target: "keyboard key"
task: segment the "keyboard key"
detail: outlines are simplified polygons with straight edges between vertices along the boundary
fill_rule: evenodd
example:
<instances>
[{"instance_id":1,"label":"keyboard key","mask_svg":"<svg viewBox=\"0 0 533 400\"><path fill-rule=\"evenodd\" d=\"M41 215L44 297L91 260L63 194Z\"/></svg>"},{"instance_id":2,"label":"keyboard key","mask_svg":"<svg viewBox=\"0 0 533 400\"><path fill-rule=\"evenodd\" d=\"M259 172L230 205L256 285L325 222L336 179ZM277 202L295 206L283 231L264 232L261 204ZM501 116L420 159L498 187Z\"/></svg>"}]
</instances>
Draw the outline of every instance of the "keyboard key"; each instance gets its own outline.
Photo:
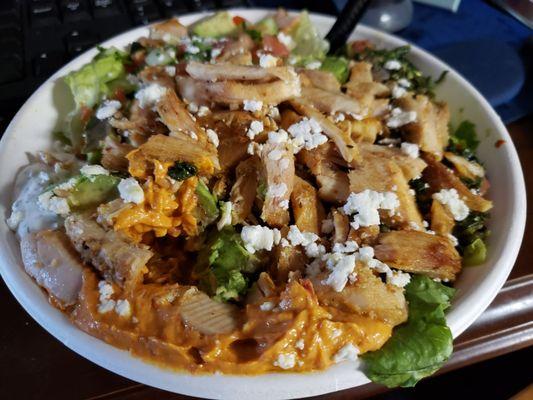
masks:
<instances>
[{"instance_id":1,"label":"keyboard key","mask_svg":"<svg viewBox=\"0 0 533 400\"><path fill-rule=\"evenodd\" d=\"M60 23L59 13L56 5L54 1L41 1L43 2L34 3L30 5L30 17L32 26L37 27L43 27L48 26L55 25Z\"/></svg>"},{"instance_id":2,"label":"keyboard key","mask_svg":"<svg viewBox=\"0 0 533 400\"><path fill-rule=\"evenodd\" d=\"M16 0L2 0L0 3L0 21L11 21L15 18L19 23L20 13L20 8L19 4L21 4Z\"/></svg>"},{"instance_id":3,"label":"keyboard key","mask_svg":"<svg viewBox=\"0 0 533 400\"><path fill-rule=\"evenodd\" d=\"M0 68L0 84L12 82L20 80L24 77L23 66L23 60L17 55L11 54L9 55L0 55L0 63L2 63L2 68Z\"/></svg>"},{"instance_id":4,"label":"keyboard key","mask_svg":"<svg viewBox=\"0 0 533 400\"><path fill-rule=\"evenodd\" d=\"M64 53L56 51L52 51L48 52L43 52L37 57L33 61L33 69L35 76L42 78L49 76L63 65L65 61Z\"/></svg>"},{"instance_id":5,"label":"keyboard key","mask_svg":"<svg viewBox=\"0 0 533 400\"><path fill-rule=\"evenodd\" d=\"M96 18L107 18L116 16L121 14L120 6L116 0L92 0L92 6L95 19Z\"/></svg>"},{"instance_id":6,"label":"keyboard key","mask_svg":"<svg viewBox=\"0 0 533 400\"><path fill-rule=\"evenodd\" d=\"M142 4L137 4L130 7L132 15L133 20L135 24L147 24L151 22L160 18L159 12L157 8L153 2L149 1Z\"/></svg>"},{"instance_id":7,"label":"keyboard key","mask_svg":"<svg viewBox=\"0 0 533 400\"><path fill-rule=\"evenodd\" d=\"M73 57L78 55L82 53L86 50L94 46L98 41L98 36L91 32L74 30L69 33L66 38L66 45L69 56Z\"/></svg>"},{"instance_id":8,"label":"keyboard key","mask_svg":"<svg viewBox=\"0 0 533 400\"><path fill-rule=\"evenodd\" d=\"M61 11L63 18L64 22L74 22L90 20L91 16L89 10L86 0L63 0L61 3Z\"/></svg>"},{"instance_id":9,"label":"keyboard key","mask_svg":"<svg viewBox=\"0 0 533 400\"><path fill-rule=\"evenodd\" d=\"M170 17L177 14L188 13L189 9L185 0L159 0L159 4L162 10L165 17Z\"/></svg>"},{"instance_id":10,"label":"keyboard key","mask_svg":"<svg viewBox=\"0 0 533 400\"><path fill-rule=\"evenodd\" d=\"M197 10L203 10L212 9L216 8L216 4L214 0L189 0L189 4L192 9L196 11Z\"/></svg>"}]
</instances>

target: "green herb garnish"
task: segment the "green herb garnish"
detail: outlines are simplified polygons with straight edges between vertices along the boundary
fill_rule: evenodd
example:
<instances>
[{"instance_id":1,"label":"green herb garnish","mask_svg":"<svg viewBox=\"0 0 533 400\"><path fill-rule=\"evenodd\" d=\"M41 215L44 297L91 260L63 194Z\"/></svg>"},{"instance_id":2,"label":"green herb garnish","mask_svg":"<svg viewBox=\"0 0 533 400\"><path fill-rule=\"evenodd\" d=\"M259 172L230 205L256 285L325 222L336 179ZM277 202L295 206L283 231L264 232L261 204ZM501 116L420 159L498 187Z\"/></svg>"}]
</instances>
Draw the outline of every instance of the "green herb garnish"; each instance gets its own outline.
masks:
<instances>
[{"instance_id":1,"label":"green herb garnish","mask_svg":"<svg viewBox=\"0 0 533 400\"><path fill-rule=\"evenodd\" d=\"M182 181L193 176L197 174L197 169L195 165L187 162L177 162L168 169L168 175L172 178L178 181Z\"/></svg>"}]
</instances>

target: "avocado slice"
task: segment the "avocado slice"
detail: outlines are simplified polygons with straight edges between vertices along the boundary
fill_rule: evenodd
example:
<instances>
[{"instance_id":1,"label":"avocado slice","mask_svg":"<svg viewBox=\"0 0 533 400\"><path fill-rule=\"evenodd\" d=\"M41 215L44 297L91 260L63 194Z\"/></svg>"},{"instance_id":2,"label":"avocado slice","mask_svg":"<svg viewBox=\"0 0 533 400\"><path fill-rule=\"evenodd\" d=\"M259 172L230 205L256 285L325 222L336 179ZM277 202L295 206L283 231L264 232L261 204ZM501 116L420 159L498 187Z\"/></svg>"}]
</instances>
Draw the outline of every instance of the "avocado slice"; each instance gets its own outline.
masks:
<instances>
[{"instance_id":1,"label":"avocado slice","mask_svg":"<svg viewBox=\"0 0 533 400\"><path fill-rule=\"evenodd\" d=\"M267 17L265 18L264 18L254 25L254 29L258 31L263 35L275 35L277 34L279 30L278 26L273 17Z\"/></svg>"},{"instance_id":2,"label":"avocado slice","mask_svg":"<svg viewBox=\"0 0 533 400\"><path fill-rule=\"evenodd\" d=\"M226 11L220 12L202 19L191 26L191 30L192 34L201 37L206 37L215 38L232 35L238 29L230 14Z\"/></svg>"},{"instance_id":3,"label":"avocado slice","mask_svg":"<svg viewBox=\"0 0 533 400\"><path fill-rule=\"evenodd\" d=\"M112 175L94 175L89 177L85 176L80 176L70 192L67 198L70 208L81 210L96 206L113 198L118 196L117 186L120 181L120 178Z\"/></svg>"}]
</instances>

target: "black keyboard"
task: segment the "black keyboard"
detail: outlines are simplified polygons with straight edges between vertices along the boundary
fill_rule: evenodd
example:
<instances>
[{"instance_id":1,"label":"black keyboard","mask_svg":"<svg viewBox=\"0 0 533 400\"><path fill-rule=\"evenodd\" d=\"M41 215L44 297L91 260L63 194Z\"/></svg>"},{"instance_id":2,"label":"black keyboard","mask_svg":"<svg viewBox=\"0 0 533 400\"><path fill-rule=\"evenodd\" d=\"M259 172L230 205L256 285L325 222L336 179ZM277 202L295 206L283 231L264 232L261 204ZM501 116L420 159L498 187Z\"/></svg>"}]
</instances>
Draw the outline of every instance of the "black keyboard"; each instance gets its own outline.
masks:
<instances>
[{"instance_id":1,"label":"black keyboard","mask_svg":"<svg viewBox=\"0 0 533 400\"><path fill-rule=\"evenodd\" d=\"M196 11L241 7L276 7L282 3L284 7L292 9L306 8L312 11L331 14L336 14L336 9L332 0L310 2L301 0L277 2L273 1L225 0L0 0L0 136L13 115L27 97L47 78L67 62L94 45L110 37L136 26L147 24L159 19Z\"/></svg>"}]
</instances>

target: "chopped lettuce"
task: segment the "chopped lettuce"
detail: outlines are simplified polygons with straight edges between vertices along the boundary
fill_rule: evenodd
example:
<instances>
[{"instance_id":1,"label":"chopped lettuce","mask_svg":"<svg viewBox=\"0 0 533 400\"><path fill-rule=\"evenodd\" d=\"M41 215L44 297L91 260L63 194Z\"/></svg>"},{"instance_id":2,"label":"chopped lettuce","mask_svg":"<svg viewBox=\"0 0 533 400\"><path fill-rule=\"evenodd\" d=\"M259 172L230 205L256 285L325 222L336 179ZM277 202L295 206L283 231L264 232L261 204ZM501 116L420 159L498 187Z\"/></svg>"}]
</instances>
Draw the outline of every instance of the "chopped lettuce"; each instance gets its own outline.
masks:
<instances>
[{"instance_id":1,"label":"chopped lettuce","mask_svg":"<svg viewBox=\"0 0 533 400\"><path fill-rule=\"evenodd\" d=\"M470 160L475 160L475 152L480 142L477 136L475 124L467 120L463 120L450 136L448 150L464 157Z\"/></svg>"},{"instance_id":2,"label":"chopped lettuce","mask_svg":"<svg viewBox=\"0 0 533 400\"><path fill-rule=\"evenodd\" d=\"M453 349L453 339L450 329L446 326L445 311L449 306L455 290L422 275L414 275L404 291L409 304L409 317L407 322L395 328L392 336L386 344L379 350L363 355L365 372L372 381L383 384L389 387L412 387L421 379L434 373L444 364L451 354Z\"/></svg>"},{"instance_id":3,"label":"chopped lettuce","mask_svg":"<svg viewBox=\"0 0 533 400\"><path fill-rule=\"evenodd\" d=\"M275 35L278 33L279 29L277 24L273 17L269 16L264 18L258 22L254 25L253 24L253 29L257 31L262 35Z\"/></svg>"},{"instance_id":4,"label":"chopped lettuce","mask_svg":"<svg viewBox=\"0 0 533 400\"><path fill-rule=\"evenodd\" d=\"M190 28L192 34L201 37L217 38L225 36L229 36L235 33L237 29L237 26L234 21L232 16L226 11L222 11L202 19L193 24Z\"/></svg>"},{"instance_id":5,"label":"chopped lettuce","mask_svg":"<svg viewBox=\"0 0 533 400\"><path fill-rule=\"evenodd\" d=\"M213 296L220 301L227 301L232 299L236 299L245 292L248 286L248 278L243 274L254 271L256 257L248 252L243 245L240 235L236 233L233 227L229 226L219 231L212 231L210 235L211 239L205 247L200 251L194 270L194 275L200 279L200 287L209 294Z\"/></svg>"},{"instance_id":6,"label":"chopped lettuce","mask_svg":"<svg viewBox=\"0 0 533 400\"><path fill-rule=\"evenodd\" d=\"M466 218L455 225L453 233L457 238L459 242L459 250L463 257L463 264L466 266L478 265L484 261L486 257L486 247L483 240L491 233L486 226L486 222L489 218L489 214L479 212L471 211Z\"/></svg>"},{"instance_id":7,"label":"chopped lettuce","mask_svg":"<svg viewBox=\"0 0 533 400\"><path fill-rule=\"evenodd\" d=\"M296 65L305 65L311 62L324 59L329 48L328 42L321 37L312 23L307 12L303 11L300 15L297 23L288 33L292 38L296 46L292 49L290 62Z\"/></svg>"},{"instance_id":8,"label":"chopped lettuce","mask_svg":"<svg viewBox=\"0 0 533 400\"><path fill-rule=\"evenodd\" d=\"M196 188L196 193L198 197L198 206L196 209L196 216L199 228L203 230L210 224L214 222L218 218L219 214L219 210L217 206L217 199L215 195L211 193L209 189L205 183L200 179Z\"/></svg>"},{"instance_id":9,"label":"chopped lettuce","mask_svg":"<svg viewBox=\"0 0 533 400\"><path fill-rule=\"evenodd\" d=\"M71 91L78 109L83 106L90 107L94 106L111 93L109 86L110 82L114 80L125 76L124 61L127 54L115 48L109 48L107 49L101 49L99 54L92 61L81 68L68 74L64 79Z\"/></svg>"},{"instance_id":10,"label":"chopped lettuce","mask_svg":"<svg viewBox=\"0 0 533 400\"><path fill-rule=\"evenodd\" d=\"M348 67L349 62L346 58L342 57L328 56L323 61L320 70L331 72L337 79L342 85L348 80L349 74L349 65Z\"/></svg>"},{"instance_id":11,"label":"chopped lettuce","mask_svg":"<svg viewBox=\"0 0 533 400\"><path fill-rule=\"evenodd\" d=\"M486 253L487 251L486 246L483 240L479 238L477 238L464 248L463 253L463 264L466 266L473 266L478 265L484 262L486 258Z\"/></svg>"}]
</instances>

